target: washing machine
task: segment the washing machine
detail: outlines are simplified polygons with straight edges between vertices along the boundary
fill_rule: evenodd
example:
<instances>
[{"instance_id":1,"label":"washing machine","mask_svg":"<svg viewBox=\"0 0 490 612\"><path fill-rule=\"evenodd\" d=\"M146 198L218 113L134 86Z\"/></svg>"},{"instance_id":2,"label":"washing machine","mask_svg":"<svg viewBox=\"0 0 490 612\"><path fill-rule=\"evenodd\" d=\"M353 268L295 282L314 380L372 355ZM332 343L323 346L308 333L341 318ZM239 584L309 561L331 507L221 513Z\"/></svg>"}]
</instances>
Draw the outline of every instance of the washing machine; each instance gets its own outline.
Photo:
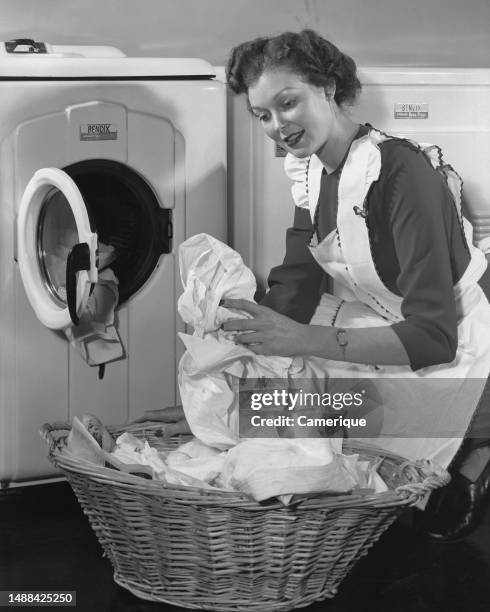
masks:
<instances>
[{"instance_id":1,"label":"washing machine","mask_svg":"<svg viewBox=\"0 0 490 612\"><path fill-rule=\"evenodd\" d=\"M185 330L175 307L181 288L178 270L177 246L188 237L202 231L226 241L226 90L209 63L200 59L132 58L111 47L57 46L26 39L0 43L0 480L3 487L28 483L56 476L47 458L47 449L38 432L43 423L70 420L74 415L95 414L106 424L126 423L147 411L178 402L176 365L183 350L176 332ZM111 268L118 280L118 298L114 322L123 347L121 357L101 367L90 367L67 340L66 330L75 325L100 275L100 246L112 248ZM62 242L68 255L54 266L52 257Z\"/></svg>"}]
</instances>

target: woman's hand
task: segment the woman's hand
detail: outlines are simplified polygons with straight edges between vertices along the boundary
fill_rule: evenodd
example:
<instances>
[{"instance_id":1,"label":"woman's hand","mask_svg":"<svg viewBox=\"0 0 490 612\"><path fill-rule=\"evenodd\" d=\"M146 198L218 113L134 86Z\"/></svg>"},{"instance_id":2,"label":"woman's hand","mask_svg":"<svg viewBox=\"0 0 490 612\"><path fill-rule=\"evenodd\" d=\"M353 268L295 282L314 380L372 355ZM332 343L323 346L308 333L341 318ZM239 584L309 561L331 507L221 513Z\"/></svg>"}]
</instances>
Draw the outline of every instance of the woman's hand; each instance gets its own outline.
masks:
<instances>
[{"instance_id":1,"label":"woman's hand","mask_svg":"<svg viewBox=\"0 0 490 612\"><path fill-rule=\"evenodd\" d=\"M166 439L179 434L190 434L192 433L189 425L185 417L185 414L182 405L177 405L155 410L146 411L144 415L137 418L132 423L142 423L150 421L159 421L165 424L162 426L163 438Z\"/></svg>"},{"instance_id":2,"label":"woman's hand","mask_svg":"<svg viewBox=\"0 0 490 612\"><path fill-rule=\"evenodd\" d=\"M182 405L177 405L175 406L171 406L161 409L145 411L145 414L135 419L133 422L136 423L148 421L161 421L167 423L175 423L185 418L184 411Z\"/></svg>"},{"instance_id":3,"label":"woman's hand","mask_svg":"<svg viewBox=\"0 0 490 612\"><path fill-rule=\"evenodd\" d=\"M257 354L283 356L306 355L311 354L314 339L311 326L298 323L290 318L280 314L269 308L247 300L239 299L224 299L222 306L244 311L254 317L250 319L235 319L227 321L222 325L223 330L243 332L236 336L236 342L245 345Z\"/></svg>"}]
</instances>

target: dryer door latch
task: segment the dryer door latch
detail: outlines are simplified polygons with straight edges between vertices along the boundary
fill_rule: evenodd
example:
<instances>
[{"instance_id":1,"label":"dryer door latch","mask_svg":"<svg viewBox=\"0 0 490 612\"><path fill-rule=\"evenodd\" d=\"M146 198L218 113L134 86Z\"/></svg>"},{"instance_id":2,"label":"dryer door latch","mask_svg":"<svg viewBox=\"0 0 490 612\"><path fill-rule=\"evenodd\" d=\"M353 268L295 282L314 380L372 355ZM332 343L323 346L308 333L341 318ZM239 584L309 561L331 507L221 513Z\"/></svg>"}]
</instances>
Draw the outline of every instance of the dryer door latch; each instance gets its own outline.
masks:
<instances>
[{"instance_id":1,"label":"dryer door latch","mask_svg":"<svg viewBox=\"0 0 490 612\"><path fill-rule=\"evenodd\" d=\"M170 253L172 249L173 227L171 215L171 209L162 208L159 212L159 218L160 230L159 235L160 239L159 247L161 253Z\"/></svg>"}]
</instances>

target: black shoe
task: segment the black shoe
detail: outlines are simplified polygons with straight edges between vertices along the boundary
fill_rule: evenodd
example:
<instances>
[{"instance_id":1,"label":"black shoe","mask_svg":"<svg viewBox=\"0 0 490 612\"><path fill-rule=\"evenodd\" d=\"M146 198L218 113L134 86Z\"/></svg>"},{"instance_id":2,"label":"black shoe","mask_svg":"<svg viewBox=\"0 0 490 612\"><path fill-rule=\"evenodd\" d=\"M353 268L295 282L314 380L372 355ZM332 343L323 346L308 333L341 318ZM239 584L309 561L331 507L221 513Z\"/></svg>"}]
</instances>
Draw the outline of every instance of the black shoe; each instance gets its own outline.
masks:
<instances>
[{"instance_id":1,"label":"black shoe","mask_svg":"<svg viewBox=\"0 0 490 612\"><path fill-rule=\"evenodd\" d=\"M475 482L472 482L458 472L451 473L452 479L448 485L434 492L431 496L424 514L424 529L432 539L439 541L453 541L468 535L479 526L485 514L490 498L490 461Z\"/></svg>"}]
</instances>

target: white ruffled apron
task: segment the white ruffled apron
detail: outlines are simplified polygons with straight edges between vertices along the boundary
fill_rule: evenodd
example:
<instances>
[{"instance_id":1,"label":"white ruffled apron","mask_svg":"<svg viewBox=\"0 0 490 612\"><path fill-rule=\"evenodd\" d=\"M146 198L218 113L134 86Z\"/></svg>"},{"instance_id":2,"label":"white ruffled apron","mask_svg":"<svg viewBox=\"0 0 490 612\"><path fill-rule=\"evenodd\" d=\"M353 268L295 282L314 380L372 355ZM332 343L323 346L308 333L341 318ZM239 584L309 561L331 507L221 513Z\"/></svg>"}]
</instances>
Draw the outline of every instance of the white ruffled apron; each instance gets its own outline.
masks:
<instances>
[{"instance_id":1,"label":"white ruffled apron","mask_svg":"<svg viewBox=\"0 0 490 612\"><path fill-rule=\"evenodd\" d=\"M461 180L449 166L443 165L439 149L429 145L417 145L422 148L434 167L443 173L452 192L471 253L471 260L466 271L454 288L458 318L458 347L454 362L412 371L409 366L383 366L327 361L325 367L330 378L356 378L383 379L376 385L380 392L382 405L365 417L375 422L376 437L364 438L363 441L412 459L429 458L446 468L458 450L475 410L490 370L490 305L478 283L487 265L483 252L472 244L472 226L461 214ZM369 134L353 142L339 180L337 226L319 245L310 248L315 259L334 280L336 296L324 294L310 324L351 328L390 325L404 320L401 311L402 298L391 292L381 281L372 258L368 231L364 216L360 215L370 186L379 176L381 165L381 154L377 144L390 137L373 130Z\"/></svg>"}]
</instances>

